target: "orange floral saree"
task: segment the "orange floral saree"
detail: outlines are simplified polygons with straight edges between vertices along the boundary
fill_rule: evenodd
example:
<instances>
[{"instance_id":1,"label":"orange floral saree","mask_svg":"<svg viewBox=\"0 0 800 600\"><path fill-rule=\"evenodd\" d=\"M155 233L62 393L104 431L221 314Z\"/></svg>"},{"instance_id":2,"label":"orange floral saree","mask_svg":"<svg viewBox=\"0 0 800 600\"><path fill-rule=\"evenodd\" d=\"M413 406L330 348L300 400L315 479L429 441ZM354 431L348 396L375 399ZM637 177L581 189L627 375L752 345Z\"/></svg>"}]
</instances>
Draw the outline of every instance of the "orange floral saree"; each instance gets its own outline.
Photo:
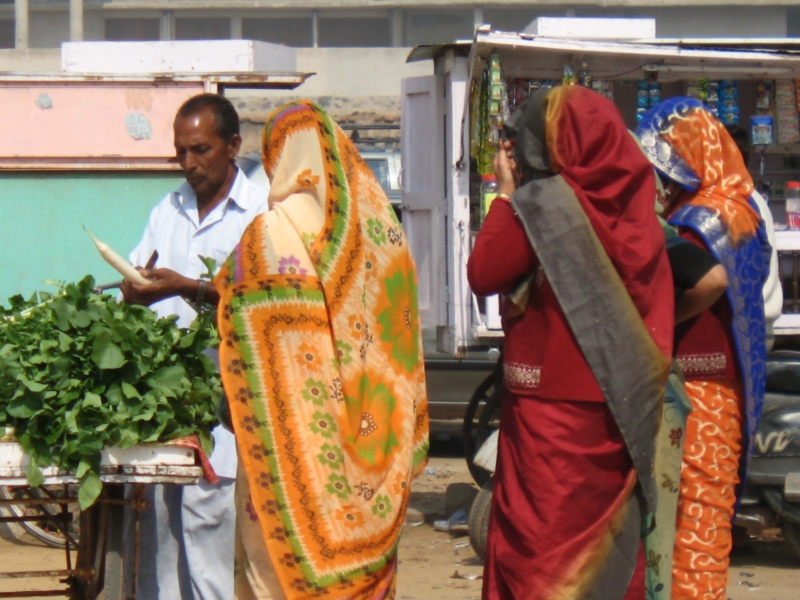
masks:
<instances>
[{"instance_id":1,"label":"orange floral saree","mask_svg":"<svg viewBox=\"0 0 800 600\"><path fill-rule=\"evenodd\" d=\"M302 100L281 107L269 117L263 136L263 161L271 182L268 211L253 222L215 281L219 291L220 366L239 449L240 465L250 497L238 499L246 514L239 520L245 554L237 564L237 598L271 597L258 591L260 584L272 578L280 588L272 596L294 598L394 598L397 544L408 502L411 480L425 465L428 443L427 405L414 264L401 227L381 187L348 138L320 107ZM275 575L254 572L259 565L271 564ZM260 546L253 542L253 531L258 531Z\"/></svg>"}]
</instances>

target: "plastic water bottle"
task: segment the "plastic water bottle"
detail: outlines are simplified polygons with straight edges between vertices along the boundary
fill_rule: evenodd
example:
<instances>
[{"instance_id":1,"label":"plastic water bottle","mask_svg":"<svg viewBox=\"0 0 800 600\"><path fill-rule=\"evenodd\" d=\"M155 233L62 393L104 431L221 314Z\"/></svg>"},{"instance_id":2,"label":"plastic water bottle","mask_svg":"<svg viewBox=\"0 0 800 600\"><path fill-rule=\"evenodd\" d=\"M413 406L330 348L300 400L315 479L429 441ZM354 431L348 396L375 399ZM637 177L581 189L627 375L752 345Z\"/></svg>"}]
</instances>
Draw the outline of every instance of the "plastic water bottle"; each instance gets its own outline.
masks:
<instances>
[{"instance_id":1,"label":"plastic water bottle","mask_svg":"<svg viewBox=\"0 0 800 600\"><path fill-rule=\"evenodd\" d=\"M798 230L800 229L800 182L795 181L791 181L786 183L786 213L787 225L789 229Z\"/></svg>"},{"instance_id":2,"label":"plastic water bottle","mask_svg":"<svg viewBox=\"0 0 800 600\"><path fill-rule=\"evenodd\" d=\"M482 175L480 190L481 216L481 224L488 213L491 205L498 193L498 187L496 175L492 174Z\"/></svg>"}]
</instances>

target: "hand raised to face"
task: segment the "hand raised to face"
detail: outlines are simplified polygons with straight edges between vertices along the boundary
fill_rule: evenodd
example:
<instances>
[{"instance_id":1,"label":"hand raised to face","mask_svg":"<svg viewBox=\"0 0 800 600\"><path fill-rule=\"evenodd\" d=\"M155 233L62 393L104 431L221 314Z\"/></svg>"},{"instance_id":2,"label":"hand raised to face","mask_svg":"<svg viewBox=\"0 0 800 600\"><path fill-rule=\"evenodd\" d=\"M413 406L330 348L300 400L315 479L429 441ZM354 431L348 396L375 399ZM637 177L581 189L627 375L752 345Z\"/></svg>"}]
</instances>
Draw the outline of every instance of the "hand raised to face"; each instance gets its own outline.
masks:
<instances>
[{"instance_id":1,"label":"hand raised to face","mask_svg":"<svg viewBox=\"0 0 800 600\"><path fill-rule=\"evenodd\" d=\"M498 192L500 195L511 196L520 185L520 175L518 167L513 158L513 142L506 140L501 140L493 162L493 167L498 183Z\"/></svg>"}]
</instances>

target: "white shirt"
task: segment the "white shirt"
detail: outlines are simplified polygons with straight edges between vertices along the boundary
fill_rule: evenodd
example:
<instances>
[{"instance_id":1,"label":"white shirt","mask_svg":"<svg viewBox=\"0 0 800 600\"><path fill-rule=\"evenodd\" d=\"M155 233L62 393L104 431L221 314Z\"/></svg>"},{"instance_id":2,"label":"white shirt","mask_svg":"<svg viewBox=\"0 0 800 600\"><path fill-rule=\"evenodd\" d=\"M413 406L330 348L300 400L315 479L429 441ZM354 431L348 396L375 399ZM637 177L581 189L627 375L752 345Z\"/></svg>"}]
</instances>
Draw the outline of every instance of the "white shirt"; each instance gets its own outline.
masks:
<instances>
[{"instance_id":1,"label":"white shirt","mask_svg":"<svg viewBox=\"0 0 800 600\"><path fill-rule=\"evenodd\" d=\"M249 180L239 168L227 200L219 203L200 224L196 196L187 182L165 197L152 211L142 239L130 255L130 262L135 266L144 266L155 249L159 254L156 268L168 268L187 277L197 279L207 270L198 255L214 259L220 267L239 242L245 230L257 215L267 210L268 189ZM222 427L216 427L214 431L215 449L209 460L219 477L235 478L237 462L234 436ZM177 326L188 327L196 316L195 311L180 297L173 297L155 303L150 307L160 316L178 315ZM218 364L216 352L211 355Z\"/></svg>"},{"instance_id":2,"label":"white shirt","mask_svg":"<svg viewBox=\"0 0 800 600\"><path fill-rule=\"evenodd\" d=\"M752 197L764 222L769 242L772 248L770 263L769 274L763 288L763 293L767 331L767 348L771 350L774 340L774 323L781 315L783 303L783 293L779 278L779 269L776 243L773 220L768 204L761 194L754 190Z\"/></svg>"}]
</instances>

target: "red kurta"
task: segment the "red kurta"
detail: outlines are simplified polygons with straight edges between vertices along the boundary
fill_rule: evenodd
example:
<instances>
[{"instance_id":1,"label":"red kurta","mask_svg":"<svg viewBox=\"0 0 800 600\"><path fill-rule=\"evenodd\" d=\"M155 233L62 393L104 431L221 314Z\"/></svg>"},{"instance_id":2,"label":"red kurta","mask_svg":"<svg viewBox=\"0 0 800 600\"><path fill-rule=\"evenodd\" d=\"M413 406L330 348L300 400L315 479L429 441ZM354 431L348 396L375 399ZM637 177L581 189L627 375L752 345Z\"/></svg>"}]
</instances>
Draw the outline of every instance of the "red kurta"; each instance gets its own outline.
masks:
<instances>
[{"instance_id":1,"label":"red kurta","mask_svg":"<svg viewBox=\"0 0 800 600\"><path fill-rule=\"evenodd\" d=\"M517 317L502 320L505 333L504 352L505 383L508 390L514 393L549 399L604 402L604 397L582 353L532 248L522 225L508 202L499 201L493 203L475 243L468 265L468 277L472 290L477 294L486 296L510 291L522 277L530 273L536 273L529 304L523 314Z\"/></svg>"}]
</instances>

